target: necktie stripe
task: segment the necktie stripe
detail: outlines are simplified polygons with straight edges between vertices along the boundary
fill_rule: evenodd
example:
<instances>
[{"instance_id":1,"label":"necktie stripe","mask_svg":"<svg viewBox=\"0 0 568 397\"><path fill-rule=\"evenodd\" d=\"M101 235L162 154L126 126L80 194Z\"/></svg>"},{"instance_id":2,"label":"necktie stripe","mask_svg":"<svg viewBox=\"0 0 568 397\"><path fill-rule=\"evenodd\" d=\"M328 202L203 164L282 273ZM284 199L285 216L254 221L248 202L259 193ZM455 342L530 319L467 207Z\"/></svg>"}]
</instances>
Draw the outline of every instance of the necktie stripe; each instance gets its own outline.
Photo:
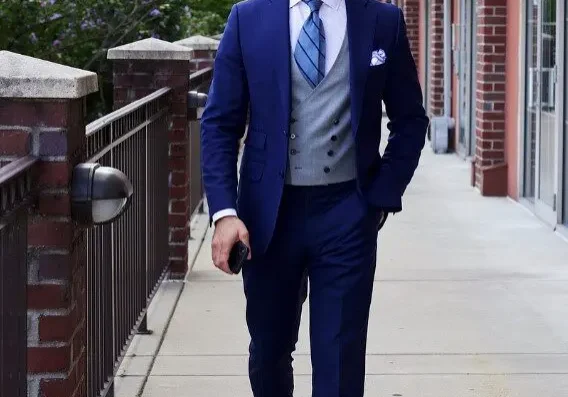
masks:
<instances>
[{"instance_id":1,"label":"necktie stripe","mask_svg":"<svg viewBox=\"0 0 568 397\"><path fill-rule=\"evenodd\" d=\"M311 12L301 29L294 53L295 60L302 74L313 89L322 81L325 76L325 63L326 45L324 27L319 14L319 10L323 3L322 0L302 0L310 8Z\"/></svg>"},{"instance_id":2,"label":"necktie stripe","mask_svg":"<svg viewBox=\"0 0 568 397\"><path fill-rule=\"evenodd\" d=\"M320 75L324 76L323 72L321 72L315 62L309 55L300 42L299 41L297 47L299 47L305 55L308 61L316 70ZM318 59L318 64L319 62L319 57Z\"/></svg>"},{"instance_id":3,"label":"necktie stripe","mask_svg":"<svg viewBox=\"0 0 568 397\"><path fill-rule=\"evenodd\" d=\"M319 44L316 44L316 43L312 37L306 32L306 35L311 42L318 50L319 54L325 56L325 53L320 49ZM302 29L305 31L305 30L304 26ZM300 38L298 42L300 42L301 38Z\"/></svg>"}]
</instances>

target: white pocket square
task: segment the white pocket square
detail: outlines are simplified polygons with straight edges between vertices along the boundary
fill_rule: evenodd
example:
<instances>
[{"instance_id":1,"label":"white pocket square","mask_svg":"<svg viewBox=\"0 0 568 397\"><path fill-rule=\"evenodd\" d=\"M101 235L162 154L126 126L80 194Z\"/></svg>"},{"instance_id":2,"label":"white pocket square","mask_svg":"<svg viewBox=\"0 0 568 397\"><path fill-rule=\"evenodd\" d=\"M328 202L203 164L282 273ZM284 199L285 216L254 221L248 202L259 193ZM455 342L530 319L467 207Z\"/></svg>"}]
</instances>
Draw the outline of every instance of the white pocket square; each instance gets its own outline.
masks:
<instances>
[{"instance_id":1,"label":"white pocket square","mask_svg":"<svg viewBox=\"0 0 568 397\"><path fill-rule=\"evenodd\" d=\"M372 52L372 54L370 66L374 67L382 65L386 62L387 58L385 51L381 49Z\"/></svg>"}]
</instances>

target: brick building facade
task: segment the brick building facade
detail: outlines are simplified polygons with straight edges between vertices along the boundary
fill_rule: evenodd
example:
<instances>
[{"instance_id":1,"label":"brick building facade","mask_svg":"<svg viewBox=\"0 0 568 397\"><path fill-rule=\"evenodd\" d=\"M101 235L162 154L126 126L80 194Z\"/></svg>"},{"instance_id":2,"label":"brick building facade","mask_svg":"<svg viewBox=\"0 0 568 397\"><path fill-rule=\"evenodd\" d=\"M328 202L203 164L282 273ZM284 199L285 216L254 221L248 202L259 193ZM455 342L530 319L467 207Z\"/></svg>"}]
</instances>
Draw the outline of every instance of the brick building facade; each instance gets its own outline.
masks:
<instances>
[{"instance_id":1,"label":"brick building facade","mask_svg":"<svg viewBox=\"0 0 568 397\"><path fill-rule=\"evenodd\" d=\"M542 0L536 3L513 0L400 0L391 2L401 7L405 13L409 38L418 67L429 117L443 116L444 102L444 86L449 85L450 99L449 149L471 163L471 181L465 181L487 196L508 196L522 203L552 228L565 234L568 229L568 81L565 77L568 61L565 51L568 35L568 0ZM444 60L451 57L451 75L444 74ZM450 43L445 49L444 32L450 31ZM448 15L445 11L447 6L451 11Z\"/></svg>"}]
</instances>

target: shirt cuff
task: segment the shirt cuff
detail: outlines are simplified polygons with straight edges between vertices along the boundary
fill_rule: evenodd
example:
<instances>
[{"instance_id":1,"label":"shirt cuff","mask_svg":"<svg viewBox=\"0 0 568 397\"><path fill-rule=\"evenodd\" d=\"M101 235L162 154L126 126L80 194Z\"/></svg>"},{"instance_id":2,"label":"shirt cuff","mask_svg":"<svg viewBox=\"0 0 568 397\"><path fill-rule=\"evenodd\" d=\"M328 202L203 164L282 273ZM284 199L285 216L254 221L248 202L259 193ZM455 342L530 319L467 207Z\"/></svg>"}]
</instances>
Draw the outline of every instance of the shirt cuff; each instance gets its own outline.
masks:
<instances>
[{"instance_id":1,"label":"shirt cuff","mask_svg":"<svg viewBox=\"0 0 568 397\"><path fill-rule=\"evenodd\" d=\"M233 216L237 216L237 214L236 210L231 208L232 209L227 209L221 210L217 212L213 215L212 220L213 224L214 224L219 220L225 217Z\"/></svg>"}]
</instances>

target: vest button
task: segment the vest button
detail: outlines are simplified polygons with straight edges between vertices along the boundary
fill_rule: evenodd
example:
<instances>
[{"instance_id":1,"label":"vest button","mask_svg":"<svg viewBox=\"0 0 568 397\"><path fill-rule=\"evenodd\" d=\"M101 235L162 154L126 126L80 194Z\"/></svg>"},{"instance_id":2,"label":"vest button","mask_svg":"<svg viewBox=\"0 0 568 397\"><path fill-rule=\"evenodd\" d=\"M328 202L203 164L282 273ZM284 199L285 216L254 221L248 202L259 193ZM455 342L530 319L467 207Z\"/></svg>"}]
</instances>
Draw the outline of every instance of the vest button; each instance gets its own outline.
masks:
<instances>
[{"instance_id":1,"label":"vest button","mask_svg":"<svg viewBox=\"0 0 568 397\"><path fill-rule=\"evenodd\" d=\"M290 123L293 124L298 120L292 117L290 120Z\"/></svg>"},{"instance_id":2,"label":"vest button","mask_svg":"<svg viewBox=\"0 0 568 397\"><path fill-rule=\"evenodd\" d=\"M298 153L296 149L291 149L290 153L292 154L290 155L296 155Z\"/></svg>"},{"instance_id":3,"label":"vest button","mask_svg":"<svg viewBox=\"0 0 568 397\"><path fill-rule=\"evenodd\" d=\"M335 142L336 140L337 142L337 138L338 139L336 135L334 135L331 137L331 141Z\"/></svg>"},{"instance_id":4,"label":"vest button","mask_svg":"<svg viewBox=\"0 0 568 397\"><path fill-rule=\"evenodd\" d=\"M331 169L330 168L326 166L324 169L324 172L327 173L325 174L330 173Z\"/></svg>"},{"instance_id":5,"label":"vest button","mask_svg":"<svg viewBox=\"0 0 568 397\"><path fill-rule=\"evenodd\" d=\"M294 140L294 138L295 140L297 136L295 134L291 134L290 137L290 139Z\"/></svg>"},{"instance_id":6,"label":"vest button","mask_svg":"<svg viewBox=\"0 0 568 397\"><path fill-rule=\"evenodd\" d=\"M334 151L333 150L329 150L327 153L328 156L331 157L334 155Z\"/></svg>"},{"instance_id":7,"label":"vest button","mask_svg":"<svg viewBox=\"0 0 568 397\"><path fill-rule=\"evenodd\" d=\"M334 125L338 125L340 120L339 119L335 119L333 122Z\"/></svg>"}]
</instances>

